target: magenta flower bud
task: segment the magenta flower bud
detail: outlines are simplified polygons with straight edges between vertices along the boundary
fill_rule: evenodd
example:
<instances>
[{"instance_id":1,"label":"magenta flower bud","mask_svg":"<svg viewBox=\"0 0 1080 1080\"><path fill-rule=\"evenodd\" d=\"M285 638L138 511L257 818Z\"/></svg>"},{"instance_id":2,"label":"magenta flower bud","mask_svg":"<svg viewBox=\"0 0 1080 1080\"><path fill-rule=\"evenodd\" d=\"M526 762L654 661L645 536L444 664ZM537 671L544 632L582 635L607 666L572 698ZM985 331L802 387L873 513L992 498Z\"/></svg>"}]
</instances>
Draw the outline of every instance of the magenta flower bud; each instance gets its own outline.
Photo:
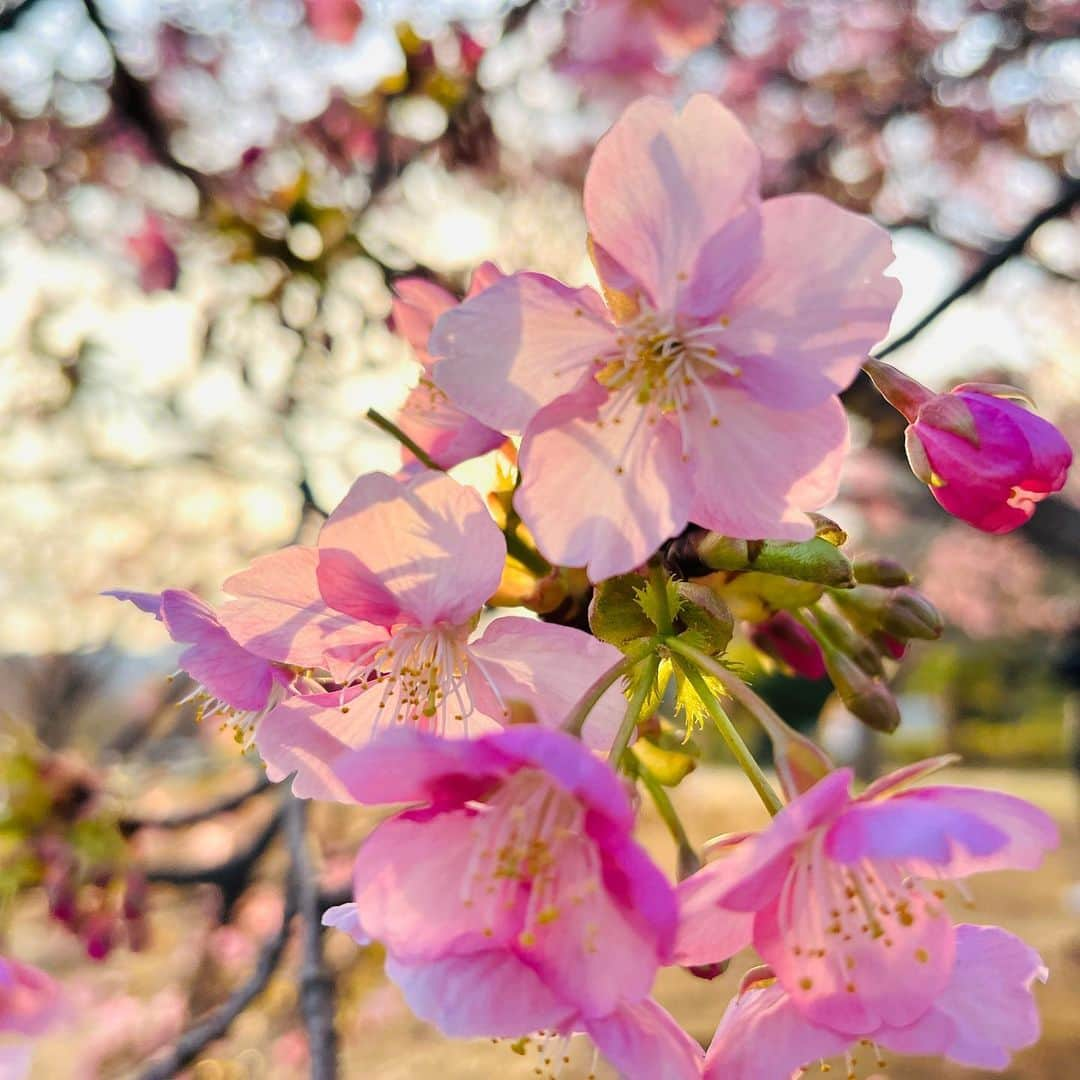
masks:
<instances>
[{"instance_id":1,"label":"magenta flower bud","mask_svg":"<svg viewBox=\"0 0 1080 1080\"><path fill-rule=\"evenodd\" d=\"M105 959L109 954L114 946L115 928L115 918L110 914L102 912L89 918L80 933L83 938L86 955L91 959L100 961Z\"/></svg>"},{"instance_id":2,"label":"magenta flower bud","mask_svg":"<svg viewBox=\"0 0 1080 1080\"><path fill-rule=\"evenodd\" d=\"M1025 396L1014 388L984 384L963 384L947 394L934 394L887 364L872 360L866 367L882 394L911 421L906 433L907 454L915 475L929 486L934 497L946 511L987 533L1010 532L1030 519L1037 503L1063 487L1073 454L1067 442L1055 426L1016 402Z\"/></svg>"},{"instance_id":3,"label":"magenta flower bud","mask_svg":"<svg viewBox=\"0 0 1080 1080\"><path fill-rule=\"evenodd\" d=\"M780 611L765 621L753 625L750 636L754 645L767 655L781 662L806 679L822 679L826 674L825 663L819 646L812 636L789 612Z\"/></svg>"},{"instance_id":4,"label":"magenta flower bud","mask_svg":"<svg viewBox=\"0 0 1080 1080\"><path fill-rule=\"evenodd\" d=\"M724 974L727 970L730 964L730 959L727 960L704 964L699 964L690 966L685 969L688 973L695 977L706 981L710 981Z\"/></svg>"}]
</instances>

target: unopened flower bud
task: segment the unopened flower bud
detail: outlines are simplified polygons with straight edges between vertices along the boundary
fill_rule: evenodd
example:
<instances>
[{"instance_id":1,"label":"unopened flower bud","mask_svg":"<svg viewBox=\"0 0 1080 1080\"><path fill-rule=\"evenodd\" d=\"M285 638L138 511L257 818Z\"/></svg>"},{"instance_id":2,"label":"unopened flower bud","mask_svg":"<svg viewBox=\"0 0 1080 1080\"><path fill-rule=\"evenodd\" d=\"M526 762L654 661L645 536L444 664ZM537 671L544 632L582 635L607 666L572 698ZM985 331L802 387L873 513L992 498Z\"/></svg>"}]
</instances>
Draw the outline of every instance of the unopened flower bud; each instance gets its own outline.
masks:
<instances>
[{"instance_id":1,"label":"unopened flower bud","mask_svg":"<svg viewBox=\"0 0 1080 1080\"><path fill-rule=\"evenodd\" d=\"M890 657L894 660L901 660L906 653L907 647L905 642L883 631L878 630L871 633L871 638L881 655Z\"/></svg>"},{"instance_id":2,"label":"unopened flower bud","mask_svg":"<svg viewBox=\"0 0 1080 1080\"><path fill-rule=\"evenodd\" d=\"M730 965L730 959L707 964L703 964L691 966L685 969L687 972L695 977L706 981L710 981L724 974Z\"/></svg>"},{"instance_id":3,"label":"unopened flower bud","mask_svg":"<svg viewBox=\"0 0 1080 1080\"><path fill-rule=\"evenodd\" d=\"M726 650L734 631L734 619L729 608L715 592L706 586L684 581L676 582L677 594L681 602L678 615L678 621L686 627L686 632L696 640L692 642L711 655L718 656Z\"/></svg>"},{"instance_id":4,"label":"unopened flower bud","mask_svg":"<svg viewBox=\"0 0 1080 1080\"><path fill-rule=\"evenodd\" d=\"M858 583L894 588L910 584L911 578L907 570L897 561L884 556L868 556L853 561L853 574Z\"/></svg>"},{"instance_id":5,"label":"unopened flower bud","mask_svg":"<svg viewBox=\"0 0 1080 1080\"><path fill-rule=\"evenodd\" d=\"M833 598L859 628L868 633L878 629L904 640L914 638L934 640L941 635L944 625L941 615L927 598L911 587L887 588L874 585L861 585L853 589L834 593Z\"/></svg>"},{"instance_id":6,"label":"unopened flower bud","mask_svg":"<svg viewBox=\"0 0 1080 1080\"><path fill-rule=\"evenodd\" d=\"M751 570L842 588L854 584L849 559L829 540L817 535L808 541L744 540L692 528L669 547L667 558L685 577L701 576L710 570L737 571Z\"/></svg>"},{"instance_id":7,"label":"unopened flower bud","mask_svg":"<svg viewBox=\"0 0 1080 1080\"><path fill-rule=\"evenodd\" d=\"M872 729L891 734L900 725L901 717L894 696L883 682L867 674L853 659L842 653L830 651L826 656L827 670L845 708Z\"/></svg>"},{"instance_id":8,"label":"unopened flower bud","mask_svg":"<svg viewBox=\"0 0 1080 1080\"><path fill-rule=\"evenodd\" d=\"M817 622L836 649L853 659L858 666L871 676L879 676L885 673L879 652L868 639L858 632L845 620L820 607L815 609Z\"/></svg>"},{"instance_id":9,"label":"unopened flower bud","mask_svg":"<svg viewBox=\"0 0 1080 1080\"><path fill-rule=\"evenodd\" d=\"M825 678L826 670L821 650L813 636L789 612L781 611L764 621L753 624L750 631L750 638L755 647L804 678L815 680Z\"/></svg>"}]
</instances>

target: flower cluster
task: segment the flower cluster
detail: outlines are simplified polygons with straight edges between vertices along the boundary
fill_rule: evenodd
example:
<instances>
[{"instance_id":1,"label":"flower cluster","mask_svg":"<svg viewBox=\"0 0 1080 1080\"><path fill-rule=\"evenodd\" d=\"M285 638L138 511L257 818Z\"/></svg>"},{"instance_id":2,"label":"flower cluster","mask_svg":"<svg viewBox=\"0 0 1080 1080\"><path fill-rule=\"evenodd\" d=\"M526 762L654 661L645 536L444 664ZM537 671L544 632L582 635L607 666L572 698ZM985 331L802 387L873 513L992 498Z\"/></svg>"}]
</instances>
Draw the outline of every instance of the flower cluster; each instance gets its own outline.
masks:
<instances>
[{"instance_id":1,"label":"flower cluster","mask_svg":"<svg viewBox=\"0 0 1080 1080\"><path fill-rule=\"evenodd\" d=\"M1057 835L1043 811L1006 795L954 786L912 786L943 761L906 768L851 795L851 776L762 704L722 658L740 622L761 650L809 677L828 675L854 714L885 731L901 720L885 680L910 639L938 637L942 620L895 562L846 555L842 530L815 512L832 497L849 435L840 398L886 331L899 293L886 231L813 195L760 200L758 151L720 103L697 95L679 112L655 98L634 103L596 148L584 189L590 248L601 290L480 266L464 301L423 279L400 280L392 318L423 370L396 421L376 418L403 443L401 473L361 475L322 526L316 542L268 554L223 583L227 598L216 610L188 592L114 593L156 617L178 644L202 716L222 721L299 797L396 808L368 837L355 860L353 902L328 910L325 922L386 950L386 970L415 1012L452 1036L506 1038L538 1050L538 1074L560 1076L578 1032L630 1080L787 1079L808 1061L847 1053L862 1042L996 1068L1038 1035L1031 983L1045 974L1037 955L1003 930L954 924L943 885L988 870L1035 868ZM918 403L908 450L945 507L992 531L1009 526L1062 482L1069 458L1034 415L1003 417L1001 400L983 388ZM692 728L711 720L774 818L766 830L713 845L720 857L703 865L665 792L693 767ZM752 944L763 960L728 1008L707 1054L650 995L657 972L671 964L716 974L734 953ZM480 495L444 471L513 440L515 471L494 518ZM633 838L636 783L654 799L678 846L679 884L671 883ZM536 603L547 620L495 613L509 552L568 603ZM724 709L735 697L771 737L784 798L775 792ZM675 24L693 5L659 4L651 17ZM670 688L683 726L655 716Z\"/></svg>"}]
</instances>

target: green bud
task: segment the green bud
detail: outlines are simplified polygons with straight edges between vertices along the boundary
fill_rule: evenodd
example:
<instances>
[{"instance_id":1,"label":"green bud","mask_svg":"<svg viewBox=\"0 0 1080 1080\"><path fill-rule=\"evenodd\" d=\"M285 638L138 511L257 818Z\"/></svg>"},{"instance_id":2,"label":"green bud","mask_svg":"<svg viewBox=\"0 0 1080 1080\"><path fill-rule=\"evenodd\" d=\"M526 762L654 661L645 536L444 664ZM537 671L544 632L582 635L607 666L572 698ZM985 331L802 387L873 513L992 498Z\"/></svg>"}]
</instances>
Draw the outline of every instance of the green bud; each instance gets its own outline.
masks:
<instances>
[{"instance_id":1,"label":"green bud","mask_svg":"<svg viewBox=\"0 0 1080 1080\"><path fill-rule=\"evenodd\" d=\"M860 634L845 620L820 607L816 607L814 611L818 624L832 645L839 651L849 656L870 676L880 676L884 674L884 669L879 652L869 640Z\"/></svg>"},{"instance_id":2,"label":"green bud","mask_svg":"<svg viewBox=\"0 0 1080 1080\"><path fill-rule=\"evenodd\" d=\"M697 547L697 556L703 564L711 569L732 571L751 570L842 588L851 586L854 582L850 561L834 544L818 536L806 541L799 542L766 540L762 541L733 540L715 533L706 533L701 537Z\"/></svg>"},{"instance_id":3,"label":"green bud","mask_svg":"<svg viewBox=\"0 0 1080 1080\"><path fill-rule=\"evenodd\" d=\"M892 733L899 726L901 718L895 698L887 686L880 680L869 675L851 658L843 653L827 650L825 654L826 668L845 708L872 729L885 733Z\"/></svg>"},{"instance_id":4,"label":"green bud","mask_svg":"<svg viewBox=\"0 0 1080 1080\"><path fill-rule=\"evenodd\" d=\"M941 615L927 598L911 587L887 588L875 585L860 585L851 590L834 592L833 598L857 627L867 633L879 630L905 640L912 638L934 640L941 636L944 625Z\"/></svg>"},{"instance_id":5,"label":"green bud","mask_svg":"<svg viewBox=\"0 0 1080 1080\"><path fill-rule=\"evenodd\" d=\"M626 574L603 581L595 587L589 607L589 624L593 634L601 640L621 649L636 640L653 634L656 630L639 603L637 593L644 584L644 579L635 574Z\"/></svg>"},{"instance_id":6,"label":"green bud","mask_svg":"<svg viewBox=\"0 0 1080 1080\"><path fill-rule=\"evenodd\" d=\"M705 585L683 581L675 583L680 603L677 619L686 627L686 631L678 636L688 638L690 643L713 656L718 656L726 650L734 631L734 619L729 608L714 591Z\"/></svg>"},{"instance_id":7,"label":"green bud","mask_svg":"<svg viewBox=\"0 0 1080 1080\"><path fill-rule=\"evenodd\" d=\"M911 580L910 573L897 561L884 556L868 556L853 561L853 573L857 583L893 588L908 585Z\"/></svg>"},{"instance_id":8,"label":"green bud","mask_svg":"<svg viewBox=\"0 0 1080 1080\"><path fill-rule=\"evenodd\" d=\"M759 622L781 610L796 610L814 603L823 596L824 586L813 582L799 581L775 575L753 572L729 574L719 572L697 581L713 589L737 619Z\"/></svg>"}]
</instances>

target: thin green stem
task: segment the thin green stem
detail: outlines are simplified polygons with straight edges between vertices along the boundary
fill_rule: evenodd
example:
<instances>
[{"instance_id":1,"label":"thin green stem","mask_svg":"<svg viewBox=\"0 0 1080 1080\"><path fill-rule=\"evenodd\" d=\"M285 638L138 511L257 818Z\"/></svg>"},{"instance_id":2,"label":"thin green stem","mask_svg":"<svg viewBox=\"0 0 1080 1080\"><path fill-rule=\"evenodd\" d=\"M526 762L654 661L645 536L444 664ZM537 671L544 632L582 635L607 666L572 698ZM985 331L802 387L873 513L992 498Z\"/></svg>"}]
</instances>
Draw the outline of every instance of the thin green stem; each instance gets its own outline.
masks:
<instances>
[{"instance_id":1,"label":"thin green stem","mask_svg":"<svg viewBox=\"0 0 1080 1080\"><path fill-rule=\"evenodd\" d=\"M534 549L528 546L514 530L510 529L505 534L508 554L540 578L549 574L552 569L551 565Z\"/></svg>"},{"instance_id":2,"label":"thin green stem","mask_svg":"<svg viewBox=\"0 0 1080 1080\"><path fill-rule=\"evenodd\" d=\"M366 418L381 429L389 434L416 457L427 468L438 471L446 471L443 467L437 464L424 449L389 419L373 408L369 408L366 413Z\"/></svg>"},{"instance_id":3,"label":"thin green stem","mask_svg":"<svg viewBox=\"0 0 1080 1080\"><path fill-rule=\"evenodd\" d=\"M586 691L568 717L563 729L571 734L579 737L588 715L608 689L621 677L629 672L651 653L655 654L656 643L652 638L632 648L617 662L600 675Z\"/></svg>"},{"instance_id":4,"label":"thin green stem","mask_svg":"<svg viewBox=\"0 0 1080 1080\"><path fill-rule=\"evenodd\" d=\"M783 803L769 783L758 763L751 753L717 698L705 681L701 673L700 659L709 657L699 650L675 639L666 642L667 647L678 656L677 663L715 723L721 735L737 763L749 780L771 815L776 815L783 807Z\"/></svg>"},{"instance_id":5,"label":"thin green stem","mask_svg":"<svg viewBox=\"0 0 1080 1080\"><path fill-rule=\"evenodd\" d=\"M608 760L613 767L617 768L640 719L646 701L655 684L660 661L659 657L654 651L645 661L645 671L640 675L629 702L621 724L609 751Z\"/></svg>"},{"instance_id":6,"label":"thin green stem","mask_svg":"<svg viewBox=\"0 0 1080 1080\"><path fill-rule=\"evenodd\" d=\"M638 761L636 766L638 775L653 801L658 813L679 849L680 858L686 853L693 854L693 849L681 820L665 788L648 768Z\"/></svg>"}]
</instances>

